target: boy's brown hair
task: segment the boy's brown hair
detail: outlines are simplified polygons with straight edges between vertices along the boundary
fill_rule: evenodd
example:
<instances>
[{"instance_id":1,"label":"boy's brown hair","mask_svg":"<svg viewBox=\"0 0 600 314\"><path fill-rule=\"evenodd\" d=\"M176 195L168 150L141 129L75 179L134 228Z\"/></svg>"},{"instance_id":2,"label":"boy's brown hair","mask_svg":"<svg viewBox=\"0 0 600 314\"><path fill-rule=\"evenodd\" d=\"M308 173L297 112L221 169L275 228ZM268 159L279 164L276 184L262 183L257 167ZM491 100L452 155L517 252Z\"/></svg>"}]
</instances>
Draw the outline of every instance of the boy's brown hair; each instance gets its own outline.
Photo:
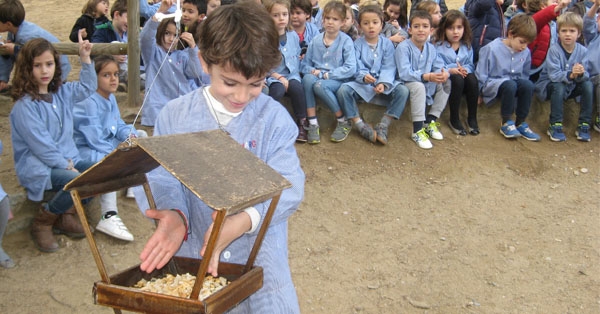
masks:
<instances>
[{"instance_id":1,"label":"boy's brown hair","mask_svg":"<svg viewBox=\"0 0 600 314\"><path fill-rule=\"evenodd\" d=\"M568 12L561 14L557 19L557 32L559 32L562 27L566 27L569 26L577 28L577 29L580 35L582 33L583 25L583 20L581 16L576 13L572 12Z\"/></svg>"},{"instance_id":2,"label":"boy's brown hair","mask_svg":"<svg viewBox=\"0 0 600 314\"><path fill-rule=\"evenodd\" d=\"M537 35L537 28L534 19L529 15L524 13L520 13L512 17L508 25L507 32L510 35L514 37L520 37L525 39L529 44L533 41Z\"/></svg>"},{"instance_id":3,"label":"boy's brown hair","mask_svg":"<svg viewBox=\"0 0 600 314\"><path fill-rule=\"evenodd\" d=\"M15 101L28 94L35 100L40 100L41 96L39 90L38 84L33 75L33 67L34 59L49 50L53 57L55 65L54 75L48 86L48 92L53 93L57 91L62 84L62 73L60 60L60 56L52 44L47 40L43 38L34 38L25 43L19 52L15 65L14 76L12 83L12 87L11 96Z\"/></svg>"},{"instance_id":4,"label":"boy's brown hair","mask_svg":"<svg viewBox=\"0 0 600 314\"><path fill-rule=\"evenodd\" d=\"M359 25L363 16L363 14L369 13L373 13L377 15L380 19L383 26L384 20L384 14L382 9L380 5L370 4L366 5L360 6L358 16L358 21Z\"/></svg>"},{"instance_id":5,"label":"boy's brown hair","mask_svg":"<svg viewBox=\"0 0 600 314\"><path fill-rule=\"evenodd\" d=\"M200 25L197 34L199 50L203 60L209 68L213 65L218 65L240 73L248 79L263 76L281 63L281 54L279 50L279 36L272 18L263 6L253 1L241 1L241 2L225 6L221 6L210 14Z\"/></svg>"},{"instance_id":6,"label":"boy's brown hair","mask_svg":"<svg viewBox=\"0 0 600 314\"><path fill-rule=\"evenodd\" d=\"M334 12L340 16L342 20L346 19L347 11L346 5L345 5L342 1L332 0L327 3L323 9L323 19L324 17L332 12Z\"/></svg>"},{"instance_id":7,"label":"boy's brown hair","mask_svg":"<svg viewBox=\"0 0 600 314\"><path fill-rule=\"evenodd\" d=\"M127 0L118 0L113 3L113 4L110 11L111 20L114 19L115 13L117 12L121 15L127 13Z\"/></svg>"},{"instance_id":8,"label":"boy's brown hair","mask_svg":"<svg viewBox=\"0 0 600 314\"><path fill-rule=\"evenodd\" d=\"M312 10L312 5L310 1L311 0L292 0L291 3L291 9L290 11L296 8L298 8L305 12L307 15L311 16Z\"/></svg>"},{"instance_id":9,"label":"boy's brown hair","mask_svg":"<svg viewBox=\"0 0 600 314\"><path fill-rule=\"evenodd\" d=\"M416 18L425 19L429 21L430 27L432 24L432 18L429 12L422 10L415 10L410 14L409 24L412 24L414 19Z\"/></svg>"},{"instance_id":10,"label":"boy's brown hair","mask_svg":"<svg viewBox=\"0 0 600 314\"><path fill-rule=\"evenodd\" d=\"M524 8L526 12L531 13L535 13L546 7L548 4L548 0L525 0L525 6Z\"/></svg>"},{"instance_id":11,"label":"boy's brown hair","mask_svg":"<svg viewBox=\"0 0 600 314\"><path fill-rule=\"evenodd\" d=\"M18 0L0 0L0 22L5 23L10 22L15 27L19 27L25 19L25 10L23 4Z\"/></svg>"}]
</instances>

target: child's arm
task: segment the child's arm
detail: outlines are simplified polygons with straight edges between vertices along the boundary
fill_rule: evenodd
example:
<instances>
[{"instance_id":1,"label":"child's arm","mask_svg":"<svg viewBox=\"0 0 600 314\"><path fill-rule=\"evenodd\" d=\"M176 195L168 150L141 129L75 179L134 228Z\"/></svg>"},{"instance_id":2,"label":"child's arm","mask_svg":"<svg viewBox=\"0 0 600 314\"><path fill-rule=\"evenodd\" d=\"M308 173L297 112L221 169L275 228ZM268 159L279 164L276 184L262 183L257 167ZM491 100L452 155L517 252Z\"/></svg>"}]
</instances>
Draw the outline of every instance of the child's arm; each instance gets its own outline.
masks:
<instances>
[{"instance_id":1,"label":"child's arm","mask_svg":"<svg viewBox=\"0 0 600 314\"><path fill-rule=\"evenodd\" d=\"M600 32L598 30L598 26L595 15L595 11L596 13L600 7L600 0L596 0L585 16L584 15L583 34L587 46L595 39L600 36Z\"/></svg>"},{"instance_id":2,"label":"child's arm","mask_svg":"<svg viewBox=\"0 0 600 314\"><path fill-rule=\"evenodd\" d=\"M308 74L312 74L315 69L313 63L313 61L314 39L308 46L306 53L300 64L300 71L303 75Z\"/></svg>"},{"instance_id":3,"label":"child's arm","mask_svg":"<svg viewBox=\"0 0 600 314\"><path fill-rule=\"evenodd\" d=\"M85 21L86 17L82 15L77 20L72 28L69 38L71 41L76 43L78 42L78 38L79 30L81 29L85 29ZM86 31L83 35L82 33L83 38L87 39L88 35L90 37L94 34L87 34L87 29Z\"/></svg>"},{"instance_id":4,"label":"child's arm","mask_svg":"<svg viewBox=\"0 0 600 314\"><path fill-rule=\"evenodd\" d=\"M392 87L395 80L396 72L396 65L394 57L394 53L395 49L393 45L389 39L379 39L383 41L381 43L383 46L382 53L383 55L382 60L382 64L380 69L379 77L377 82L377 86L381 84L385 87L384 90Z\"/></svg>"},{"instance_id":5,"label":"child's arm","mask_svg":"<svg viewBox=\"0 0 600 314\"><path fill-rule=\"evenodd\" d=\"M83 135L87 147L94 151L99 157L103 157L110 153L114 148L112 144L105 139L106 135L103 123L101 120L102 115L93 97L90 97L85 100L76 104L73 110L73 119L74 129L79 131Z\"/></svg>"},{"instance_id":6,"label":"child's arm","mask_svg":"<svg viewBox=\"0 0 600 314\"><path fill-rule=\"evenodd\" d=\"M79 80L78 82L71 82L63 84L63 88L70 88L70 91L65 90L65 92L71 93L73 102L69 103L72 109L75 103L80 102L91 96L97 90L97 76L90 56L93 44L86 40L84 41L81 36L81 30L79 36L79 50L81 65Z\"/></svg>"}]
</instances>

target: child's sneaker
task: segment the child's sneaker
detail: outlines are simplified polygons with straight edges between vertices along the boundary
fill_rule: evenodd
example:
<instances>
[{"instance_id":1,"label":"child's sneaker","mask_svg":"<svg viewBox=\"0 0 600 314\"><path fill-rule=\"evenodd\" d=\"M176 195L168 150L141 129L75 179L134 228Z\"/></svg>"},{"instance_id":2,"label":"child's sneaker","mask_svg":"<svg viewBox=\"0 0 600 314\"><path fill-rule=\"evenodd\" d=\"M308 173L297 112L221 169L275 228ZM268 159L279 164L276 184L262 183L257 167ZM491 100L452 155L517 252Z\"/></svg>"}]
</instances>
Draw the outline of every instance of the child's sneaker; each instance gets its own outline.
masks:
<instances>
[{"instance_id":1,"label":"child's sneaker","mask_svg":"<svg viewBox=\"0 0 600 314\"><path fill-rule=\"evenodd\" d=\"M600 115L596 117L595 122L593 126L594 129L598 132L600 132Z\"/></svg>"},{"instance_id":2,"label":"child's sneaker","mask_svg":"<svg viewBox=\"0 0 600 314\"><path fill-rule=\"evenodd\" d=\"M331 136L331 141L334 142L341 142L345 140L350 132L351 128L351 121L347 120L343 122L337 122L337 125L334 131Z\"/></svg>"},{"instance_id":3,"label":"child's sneaker","mask_svg":"<svg viewBox=\"0 0 600 314\"><path fill-rule=\"evenodd\" d=\"M576 132L577 140L581 141L588 142L591 140L590 131L590 127L588 123L581 123L577 128Z\"/></svg>"},{"instance_id":4,"label":"child's sneaker","mask_svg":"<svg viewBox=\"0 0 600 314\"><path fill-rule=\"evenodd\" d=\"M426 132L424 127L422 129L417 132L412 134L412 138L419 147L425 149L431 149L433 145L432 144L428 138L429 137Z\"/></svg>"},{"instance_id":5,"label":"child's sneaker","mask_svg":"<svg viewBox=\"0 0 600 314\"><path fill-rule=\"evenodd\" d=\"M506 138L516 138L521 136L521 133L519 132L515 126L514 122L511 120L509 120L503 124L500 129L500 133Z\"/></svg>"},{"instance_id":6,"label":"child's sneaker","mask_svg":"<svg viewBox=\"0 0 600 314\"><path fill-rule=\"evenodd\" d=\"M432 120L427 126L425 130L429 136L430 137L437 140L443 140L443 136L441 132L439 130L440 123L436 122L437 121Z\"/></svg>"},{"instance_id":7,"label":"child's sneaker","mask_svg":"<svg viewBox=\"0 0 600 314\"><path fill-rule=\"evenodd\" d=\"M133 235L131 234L118 215L113 215L107 218L103 216L97 225L96 230L100 231L115 238L126 241L133 241L134 239Z\"/></svg>"},{"instance_id":8,"label":"child's sneaker","mask_svg":"<svg viewBox=\"0 0 600 314\"><path fill-rule=\"evenodd\" d=\"M376 140L380 142L381 144L386 145L388 141L387 136L388 126L385 125L381 123L380 123L375 126L376 138Z\"/></svg>"},{"instance_id":9,"label":"child's sneaker","mask_svg":"<svg viewBox=\"0 0 600 314\"><path fill-rule=\"evenodd\" d=\"M537 134L535 133L531 130L526 122L522 122L517 128L517 129L521 135L521 136L530 141L540 141L541 137Z\"/></svg>"},{"instance_id":10,"label":"child's sneaker","mask_svg":"<svg viewBox=\"0 0 600 314\"><path fill-rule=\"evenodd\" d=\"M307 128L306 126L307 134L307 140L309 144L316 144L320 143L320 133L319 126L317 125L310 124Z\"/></svg>"},{"instance_id":11,"label":"child's sneaker","mask_svg":"<svg viewBox=\"0 0 600 314\"><path fill-rule=\"evenodd\" d=\"M364 123L362 128L360 128L359 132L363 137L371 142L376 142L377 137L377 133L376 132L369 124L365 123Z\"/></svg>"},{"instance_id":12,"label":"child's sneaker","mask_svg":"<svg viewBox=\"0 0 600 314\"><path fill-rule=\"evenodd\" d=\"M547 131L547 133L552 141L559 142L566 141L566 137L563 131L562 123L555 123L550 125Z\"/></svg>"},{"instance_id":13,"label":"child's sneaker","mask_svg":"<svg viewBox=\"0 0 600 314\"><path fill-rule=\"evenodd\" d=\"M134 190L133 187L131 187L127 189L126 196L128 198L135 198Z\"/></svg>"}]
</instances>

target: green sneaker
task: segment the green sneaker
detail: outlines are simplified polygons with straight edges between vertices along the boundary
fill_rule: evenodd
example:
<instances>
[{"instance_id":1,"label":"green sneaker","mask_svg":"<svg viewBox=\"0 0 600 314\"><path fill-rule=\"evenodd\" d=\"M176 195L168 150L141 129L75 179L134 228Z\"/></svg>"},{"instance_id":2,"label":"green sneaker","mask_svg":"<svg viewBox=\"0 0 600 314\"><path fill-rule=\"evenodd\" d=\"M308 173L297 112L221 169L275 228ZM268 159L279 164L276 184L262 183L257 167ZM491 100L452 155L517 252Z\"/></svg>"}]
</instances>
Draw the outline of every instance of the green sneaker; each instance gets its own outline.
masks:
<instances>
[{"instance_id":1,"label":"green sneaker","mask_svg":"<svg viewBox=\"0 0 600 314\"><path fill-rule=\"evenodd\" d=\"M443 140L443 136L441 132L439 131L440 123L439 123L435 121L431 121L426 127L425 130L429 137L434 139L437 140Z\"/></svg>"},{"instance_id":2,"label":"green sneaker","mask_svg":"<svg viewBox=\"0 0 600 314\"><path fill-rule=\"evenodd\" d=\"M343 122L338 122L336 127L334 131L331 136L331 141L334 142L341 142L345 140L350 132L351 128L351 122L347 120Z\"/></svg>"},{"instance_id":3,"label":"green sneaker","mask_svg":"<svg viewBox=\"0 0 600 314\"><path fill-rule=\"evenodd\" d=\"M307 132L307 142L310 144L316 144L320 143L320 135L319 126L317 125L312 125L312 124L305 128Z\"/></svg>"}]
</instances>

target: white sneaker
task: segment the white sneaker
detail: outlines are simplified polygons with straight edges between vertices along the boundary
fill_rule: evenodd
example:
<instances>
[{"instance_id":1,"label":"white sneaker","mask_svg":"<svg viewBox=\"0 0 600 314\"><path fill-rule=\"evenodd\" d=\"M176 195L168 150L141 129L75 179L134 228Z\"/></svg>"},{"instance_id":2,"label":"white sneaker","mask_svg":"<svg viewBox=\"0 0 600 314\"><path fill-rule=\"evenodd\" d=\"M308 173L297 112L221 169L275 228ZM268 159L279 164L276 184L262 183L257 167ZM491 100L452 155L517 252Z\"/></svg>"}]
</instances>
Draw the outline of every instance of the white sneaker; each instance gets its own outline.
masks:
<instances>
[{"instance_id":1,"label":"white sneaker","mask_svg":"<svg viewBox=\"0 0 600 314\"><path fill-rule=\"evenodd\" d=\"M430 137L436 140L443 140L443 136L441 132L439 130L440 123L439 123L435 121L432 121L427 125L426 130L426 131L429 136Z\"/></svg>"},{"instance_id":2,"label":"white sneaker","mask_svg":"<svg viewBox=\"0 0 600 314\"><path fill-rule=\"evenodd\" d=\"M128 198L135 198L135 197L134 193L133 188L131 188L131 187L127 189L126 196Z\"/></svg>"},{"instance_id":3,"label":"white sneaker","mask_svg":"<svg viewBox=\"0 0 600 314\"><path fill-rule=\"evenodd\" d=\"M96 230L100 231L110 236L126 241L133 241L134 239L133 235L129 232L127 228L124 224L121 219L118 215L114 215L108 218L101 217L103 218L97 223Z\"/></svg>"},{"instance_id":4,"label":"white sneaker","mask_svg":"<svg viewBox=\"0 0 600 314\"><path fill-rule=\"evenodd\" d=\"M419 147L423 149L431 149L433 146L431 142L428 138L428 136L423 127L422 129L417 132L412 134L412 138Z\"/></svg>"}]
</instances>

